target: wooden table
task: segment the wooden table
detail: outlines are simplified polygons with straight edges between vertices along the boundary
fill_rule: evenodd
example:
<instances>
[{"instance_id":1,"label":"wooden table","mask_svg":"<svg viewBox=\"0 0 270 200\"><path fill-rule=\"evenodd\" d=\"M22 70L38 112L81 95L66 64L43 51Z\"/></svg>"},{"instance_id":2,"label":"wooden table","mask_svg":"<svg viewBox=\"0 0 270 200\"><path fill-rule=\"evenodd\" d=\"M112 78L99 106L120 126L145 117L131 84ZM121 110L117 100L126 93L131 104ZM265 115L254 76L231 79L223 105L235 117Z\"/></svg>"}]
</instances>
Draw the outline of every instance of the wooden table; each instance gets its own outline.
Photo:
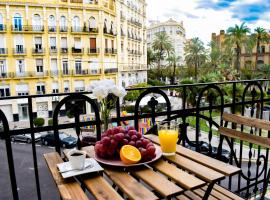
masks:
<instances>
[{"instance_id":1,"label":"wooden table","mask_svg":"<svg viewBox=\"0 0 270 200\"><path fill-rule=\"evenodd\" d=\"M63 179L57 169L56 164L64 162L56 152L43 155L46 161L58 188L62 199L89 199L84 192L86 188L96 199L104 199L113 200L122 199L126 197L129 199L144 200L167 199L173 198L178 199L229 199L243 199L215 184L220 180L237 173L241 171L239 168L232 166L198 153L178 145L176 156L164 157L156 162L144 166L129 168L116 168L103 166L105 172L85 175L76 178ZM94 153L94 146L83 148L89 157L93 157ZM159 144L158 136L152 135L148 135L147 137L155 143Z\"/></svg>"}]
</instances>

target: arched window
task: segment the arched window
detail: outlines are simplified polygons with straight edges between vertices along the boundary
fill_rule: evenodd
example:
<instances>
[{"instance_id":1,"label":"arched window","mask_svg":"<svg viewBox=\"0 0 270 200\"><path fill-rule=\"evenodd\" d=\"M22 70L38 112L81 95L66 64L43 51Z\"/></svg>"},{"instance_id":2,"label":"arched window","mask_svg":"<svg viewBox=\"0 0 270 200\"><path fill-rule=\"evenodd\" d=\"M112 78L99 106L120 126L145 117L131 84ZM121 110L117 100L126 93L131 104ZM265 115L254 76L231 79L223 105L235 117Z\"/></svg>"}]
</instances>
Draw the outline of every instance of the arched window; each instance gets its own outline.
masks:
<instances>
[{"instance_id":1,"label":"arched window","mask_svg":"<svg viewBox=\"0 0 270 200\"><path fill-rule=\"evenodd\" d=\"M16 31L22 31L22 27L23 23L21 15L18 13L16 13L13 18L13 29Z\"/></svg>"},{"instance_id":2,"label":"arched window","mask_svg":"<svg viewBox=\"0 0 270 200\"><path fill-rule=\"evenodd\" d=\"M34 27L32 27L34 31L41 31L42 29L42 23L41 18L39 14L34 14L32 21L32 26Z\"/></svg>"},{"instance_id":3,"label":"arched window","mask_svg":"<svg viewBox=\"0 0 270 200\"><path fill-rule=\"evenodd\" d=\"M113 34L114 34L114 23L111 21L110 33Z\"/></svg>"},{"instance_id":4,"label":"arched window","mask_svg":"<svg viewBox=\"0 0 270 200\"><path fill-rule=\"evenodd\" d=\"M257 66L261 66L264 65L264 61L262 60L258 60L257 62Z\"/></svg>"},{"instance_id":5,"label":"arched window","mask_svg":"<svg viewBox=\"0 0 270 200\"><path fill-rule=\"evenodd\" d=\"M104 33L108 33L107 20L106 18L104 21Z\"/></svg>"},{"instance_id":6,"label":"arched window","mask_svg":"<svg viewBox=\"0 0 270 200\"><path fill-rule=\"evenodd\" d=\"M89 26L90 30L98 28L97 27L97 23L95 18L94 17L90 17L89 22Z\"/></svg>"},{"instance_id":7,"label":"arched window","mask_svg":"<svg viewBox=\"0 0 270 200\"><path fill-rule=\"evenodd\" d=\"M50 15L48 21L49 31L55 32L56 30L56 24L55 17L52 15Z\"/></svg>"},{"instance_id":8,"label":"arched window","mask_svg":"<svg viewBox=\"0 0 270 200\"><path fill-rule=\"evenodd\" d=\"M80 18L77 16L76 15L73 19L73 26L72 24L73 29L75 32L79 32L80 30Z\"/></svg>"},{"instance_id":9,"label":"arched window","mask_svg":"<svg viewBox=\"0 0 270 200\"><path fill-rule=\"evenodd\" d=\"M0 30L3 30L4 26L3 28L3 17L1 13L0 14Z\"/></svg>"},{"instance_id":10,"label":"arched window","mask_svg":"<svg viewBox=\"0 0 270 200\"><path fill-rule=\"evenodd\" d=\"M67 21L65 16L61 16L60 21L60 31L63 32L67 31Z\"/></svg>"}]
</instances>

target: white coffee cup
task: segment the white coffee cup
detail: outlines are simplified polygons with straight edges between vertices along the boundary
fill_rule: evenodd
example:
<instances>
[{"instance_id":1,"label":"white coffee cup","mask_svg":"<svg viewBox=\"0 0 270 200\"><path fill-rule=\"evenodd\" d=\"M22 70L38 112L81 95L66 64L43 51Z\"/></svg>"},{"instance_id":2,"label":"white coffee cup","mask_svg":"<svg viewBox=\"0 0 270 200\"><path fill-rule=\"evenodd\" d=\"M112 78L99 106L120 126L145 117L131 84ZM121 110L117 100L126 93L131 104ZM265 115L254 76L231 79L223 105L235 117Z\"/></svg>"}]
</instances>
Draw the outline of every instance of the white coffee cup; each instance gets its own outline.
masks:
<instances>
[{"instance_id":1,"label":"white coffee cup","mask_svg":"<svg viewBox=\"0 0 270 200\"><path fill-rule=\"evenodd\" d=\"M69 151L67 157L68 155L70 166L71 164L72 169L83 170L85 166L86 152L74 149L74 150Z\"/></svg>"}]
</instances>

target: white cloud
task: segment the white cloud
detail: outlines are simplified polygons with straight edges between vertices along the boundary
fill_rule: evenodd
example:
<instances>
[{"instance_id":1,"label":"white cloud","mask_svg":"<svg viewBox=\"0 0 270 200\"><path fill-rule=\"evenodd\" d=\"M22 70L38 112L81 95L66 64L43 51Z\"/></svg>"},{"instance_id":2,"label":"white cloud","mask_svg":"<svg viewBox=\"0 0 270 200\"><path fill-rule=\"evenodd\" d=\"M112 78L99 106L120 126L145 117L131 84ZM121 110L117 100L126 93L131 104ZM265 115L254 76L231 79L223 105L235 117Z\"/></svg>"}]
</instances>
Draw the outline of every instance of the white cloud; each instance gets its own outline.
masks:
<instances>
[{"instance_id":1,"label":"white cloud","mask_svg":"<svg viewBox=\"0 0 270 200\"><path fill-rule=\"evenodd\" d=\"M220 9L216 10L207 8L198 8L198 0L165 0L146 0L147 4L147 14L148 20L157 20L164 21L172 18L178 21L183 21L186 30L187 38L198 37L206 44L210 42L212 32L219 33L220 30L227 30L227 28L236 24L243 23L239 19L233 18L233 14L231 8L225 9ZM270 14L264 14L260 20L247 24L252 30L258 26L266 28L270 28L269 18L270 20ZM238 5L257 3L263 0L239 0L231 5L232 8L240 6Z\"/></svg>"}]
</instances>

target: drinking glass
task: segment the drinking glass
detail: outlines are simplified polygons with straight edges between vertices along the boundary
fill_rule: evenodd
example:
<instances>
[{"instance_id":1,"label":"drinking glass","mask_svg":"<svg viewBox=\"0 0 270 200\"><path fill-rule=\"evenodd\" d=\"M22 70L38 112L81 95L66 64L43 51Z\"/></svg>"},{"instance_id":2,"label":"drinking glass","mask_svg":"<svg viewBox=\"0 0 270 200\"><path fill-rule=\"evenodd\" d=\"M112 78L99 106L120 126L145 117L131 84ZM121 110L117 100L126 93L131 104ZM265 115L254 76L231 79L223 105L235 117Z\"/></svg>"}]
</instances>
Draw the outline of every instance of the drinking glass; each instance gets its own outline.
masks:
<instances>
[{"instance_id":1,"label":"drinking glass","mask_svg":"<svg viewBox=\"0 0 270 200\"><path fill-rule=\"evenodd\" d=\"M162 152L164 156L170 156L175 155L177 142L178 140L178 128L179 126L177 122L173 121L169 122L162 122L159 124L158 125L158 135Z\"/></svg>"}]
</instances>

